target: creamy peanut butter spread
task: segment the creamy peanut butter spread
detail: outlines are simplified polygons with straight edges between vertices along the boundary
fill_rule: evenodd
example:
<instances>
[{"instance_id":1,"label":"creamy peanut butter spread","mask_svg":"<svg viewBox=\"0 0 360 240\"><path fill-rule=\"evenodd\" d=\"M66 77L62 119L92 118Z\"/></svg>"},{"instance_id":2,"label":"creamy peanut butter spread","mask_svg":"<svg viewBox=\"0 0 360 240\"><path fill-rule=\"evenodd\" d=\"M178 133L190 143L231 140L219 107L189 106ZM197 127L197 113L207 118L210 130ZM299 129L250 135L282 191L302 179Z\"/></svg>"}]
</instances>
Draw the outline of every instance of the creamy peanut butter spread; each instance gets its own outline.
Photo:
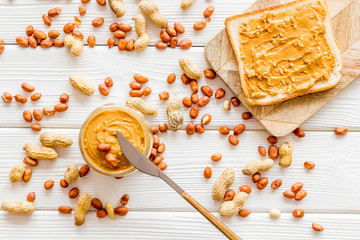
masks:
<instances>
[{"instance_id":1,"label":"creamy peanut butter spread","mask_svg":"<svg viewBox=\"0 0 360 240\"><path fill-rule=\"evenodd\" d=\"M245 96L259 98L280 93L292 93L311 88L319 80L328 80L331 72L335 65L335 58L325 37L325 28L324 21L327 13L326 7L322 1L317 2L300 6L295 9L274 14L266 11L260 19L251 19L246 23L242 23L240 27L240 44L241 58L243 62L245 86L244 90Z\"/></svg>"},{"instance_id":2,"label":"creamy peanut butter spread","mask_svg":"<svg viewBox=\"0 0 360 240\"><path fill-rule=\"evenodd\" d=\"M93 164L106 171L111 172L123 171L133 167L131 165L123 154L116 138L116 130L118 130L135 146L142 152L144 153L145 149L145 132L139 121L131 114L122 110L116 109L107 109L97 114L91 118L85 127L82 142L83 140L83 149L88 158ZM106 143L111 144L111 148L109 152L115 156L118 164L114 167L105 161L106 152L100 152L97 148L98 143Z\"/></svg>"}]
</instances>

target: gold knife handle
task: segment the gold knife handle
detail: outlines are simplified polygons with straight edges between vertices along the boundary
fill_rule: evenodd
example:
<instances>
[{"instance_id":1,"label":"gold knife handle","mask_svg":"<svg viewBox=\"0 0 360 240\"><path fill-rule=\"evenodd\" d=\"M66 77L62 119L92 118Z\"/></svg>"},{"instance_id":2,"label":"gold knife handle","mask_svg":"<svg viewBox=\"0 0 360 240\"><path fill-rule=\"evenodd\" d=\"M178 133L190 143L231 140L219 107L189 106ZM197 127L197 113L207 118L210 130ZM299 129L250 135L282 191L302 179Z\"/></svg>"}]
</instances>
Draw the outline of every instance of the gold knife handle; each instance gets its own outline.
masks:
<instances>
[{"instance_id":1,"label":"gold knife handle","mask_svg":"<svg viewBox=\"0 0 360 240\"><path fill-rule=\"evenodd\" d=\"M206 209L188 194L189 193L184 192L180 195L188 202L197 210L209 221L220 231L227 237L232 240L242 240L238 236L227 227L218 219L213 215Z\"/></svg>"}]
</instances>

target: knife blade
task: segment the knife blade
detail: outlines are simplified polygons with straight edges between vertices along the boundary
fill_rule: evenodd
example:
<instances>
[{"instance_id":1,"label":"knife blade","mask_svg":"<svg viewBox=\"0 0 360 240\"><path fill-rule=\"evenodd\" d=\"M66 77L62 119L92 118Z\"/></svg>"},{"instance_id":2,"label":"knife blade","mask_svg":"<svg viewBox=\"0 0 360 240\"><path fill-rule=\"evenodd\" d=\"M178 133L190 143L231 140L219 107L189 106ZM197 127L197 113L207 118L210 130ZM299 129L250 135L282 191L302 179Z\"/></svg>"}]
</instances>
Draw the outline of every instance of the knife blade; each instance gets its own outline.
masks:
<instances>
[{"instance_id":1,"label":"knife blade","mask_svg":"<svg viewBox=\"0 0 360 240\"><path fill-rule=\"evenodd\" d=\"M194 199L174 182L160 169L140 151L117 130L116 131L117 138L122 152L129 162L136 168L142 172L162 179L187 201L207 219L219 230L227 237L232 240L241 240L241 239L205 208Z\"/></svg>"}]
</instances>

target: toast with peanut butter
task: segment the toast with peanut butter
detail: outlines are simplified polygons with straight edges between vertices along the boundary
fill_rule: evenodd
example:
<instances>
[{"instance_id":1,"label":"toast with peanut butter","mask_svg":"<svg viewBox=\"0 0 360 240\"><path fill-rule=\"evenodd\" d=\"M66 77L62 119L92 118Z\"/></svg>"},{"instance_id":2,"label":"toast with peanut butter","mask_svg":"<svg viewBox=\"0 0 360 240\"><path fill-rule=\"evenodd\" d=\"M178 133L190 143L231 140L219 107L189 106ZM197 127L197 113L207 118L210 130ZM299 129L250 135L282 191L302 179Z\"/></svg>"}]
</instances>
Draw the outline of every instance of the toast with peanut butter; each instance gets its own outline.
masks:
<instances>
[{"instance_id":1,"label":"toast with peanut butter","mask_svg":"<svg viewBox=\"0 0 360 240\"><path fill-rule=\"evenodd\" d=\"M300 0L265 9L234 16L226 19L225 23L228 36L237 60L242 87L245 97L245 101L251 106L274 104L303 95L327 90L335 86L339 81L341 77L342 60L340 51L333 35L327 5L324 0Z\"/></svg>"}]
</instances>

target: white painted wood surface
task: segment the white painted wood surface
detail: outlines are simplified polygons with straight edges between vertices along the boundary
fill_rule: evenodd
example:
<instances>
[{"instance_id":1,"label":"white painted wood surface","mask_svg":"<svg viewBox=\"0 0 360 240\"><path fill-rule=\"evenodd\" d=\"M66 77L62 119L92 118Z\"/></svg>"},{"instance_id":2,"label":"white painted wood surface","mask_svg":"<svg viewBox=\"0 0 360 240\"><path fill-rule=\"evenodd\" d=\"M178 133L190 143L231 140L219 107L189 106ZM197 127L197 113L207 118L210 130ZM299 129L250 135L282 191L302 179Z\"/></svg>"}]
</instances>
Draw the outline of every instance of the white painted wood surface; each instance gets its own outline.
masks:
<instances>
[{"instance_id":1,"label":"white painted wood surface","mask_svg":"<svg viewBox=\"0 0 360 240\"><path fill-rule=\"evenodd\" d=\"M87 4L88 10L79 29L85 36L95 32L98 46L93 49L86 47L82 56L75 59L66 48L36 49L24 49L15 45L16 36L25 35L24 30L29 23L42 30L59 29L76 15L81 1L14 0L0 2L0 38L5 39L6 49L0 57L0 92L8 91L14 94L23 92L19 85L25 81L34 85L43 95L41 101L22 104L0 102L0 202L11 199L25 199L28 192L35 191L37 196L35 204L38 210L31 216L16 216L0 211L0 239L61 239L65 238L152 239L223 239L222 235L163 182L138 172L119 180L100 175L94 171L74 184L81 191L117 205L122 194L130 193L129 214L116 220L96 218L94 208L87 215L86 223L80 227L74 227L72 215L62 215L57 212L58 205L75 206L76 200L70 200L67 195L69 188L63 190L58 183L69 163L83 164L76 140L81 123L95 107L112 102L123 104L128 95L128 85L134 73L149 75L150 80L148 84L154 91L147 99L150 103L158 105L160 112L158 117L149 119L154 125L166 120L165 103L158 101L158 93L165 90L183 97L190 95L189 87L182 84L180 80L181 71L177 62L181 56L189 56L196 65L203 69L208 68L202 53L206 42L223 28L223 21L227 16L239 13L251 4L252 0L241 1L199 0L186 12L179 8L180 1L155 1L171 23L182 22L188 31L179 38L192 38L195 47L189 50L171 49L160 51L152 47L141 53L119 52L117 48L108 49L105 45L109 36L108 25L117 20L108 7L99 7L94 0ZM359 239L360 210L359 171L358 149L360 144L360 118L359 101L360 81L356 81L301 127L306 130L306 138L300 139L292 135L280 139L279 143L288 140L294 144L294 164L286 170L276 164L265 176L271 181L277 178L283 179L283 186L275 191L268 187L261 191L257 190L250 178L243 175L240 170L247 161L258 157L257 148L260 144L268 148L267 134L256 120L242 120L243 107L233 108L229 113L223 110L222 101L212 99L209 105L201 109L200 114L211 113L213 120L203 135L187 136L184 130L175 133L169 132L160 135L160 140L166 144L166 150L163 155L168 166L166 173L203 205L215 214L220 204L211 199L212 184L224 168L233 167L236 172L236 179L232 188L238 190L239 185L248 184L254 188L245 206L253 213L247 218L236 216L221 219L240 236L247 239ZM62 92L70 93L69 111L40 121L45 131L68 133L76 142L67 150L59 149L60 158L54 162L40 161L39 166L33 169L33 177L29 183L20 182L11 184L8 180L8 172L13 165L21 163L25 154L21 149L26 142L37 143L39 134L32 132L22 118L22 111L56 105ZM80 96L67 82L70 74L81 74L97 86L108 75L116 81L108 97L101 96L98 91L91 97ZM217 130L219 126L233 127L240 123L245 123L247 130L239 138L241 143L236 147L230 146L226 137L220 135ZM302 201L298 202L284 198L281 193L298 181L302 181L309 195ZM210 22L203 32L194 33L192 26L195 21L202 19L202 12L208 4L214 5L216 10ZM54 19L52 28L44 26L41 17L51 7L62 7L62 14ZM128 13L117 21L133 24L131 16L139 11L137 1L124 1ZM207 84L214 89L221 87L227 91L227 99L232 96L219 79L211 80L201 79L199 85ZM152 45L158 41L159 28L148 22L149 32L152 38ZM90 21L97 16L105 16L105 24L95 31ZM339 137L334 135L333 129L339 126L349 127L349 135ZM279 219L271 219L267 213L271 208L279 208L283 213ZM301 207L306 213L303 219L294 219L290 212ZM310 226L312 222L320 223L326 228L323 233L315 233ZM203 177L203 169L209 165L213 170L213 177L207 181ZM43 182L49 179L56 181L54 188L49 191L43 190ZM223 160L215 163L209 159L213 152L222 152ZM303 168L303 162L308 160L315 161L316 168L310 171ZM167 75L173 72L177 74L177 81L169 86L166 82ZM184 107L186 125L190 120L187 111Z\"/></svg>"}]
</instances>

